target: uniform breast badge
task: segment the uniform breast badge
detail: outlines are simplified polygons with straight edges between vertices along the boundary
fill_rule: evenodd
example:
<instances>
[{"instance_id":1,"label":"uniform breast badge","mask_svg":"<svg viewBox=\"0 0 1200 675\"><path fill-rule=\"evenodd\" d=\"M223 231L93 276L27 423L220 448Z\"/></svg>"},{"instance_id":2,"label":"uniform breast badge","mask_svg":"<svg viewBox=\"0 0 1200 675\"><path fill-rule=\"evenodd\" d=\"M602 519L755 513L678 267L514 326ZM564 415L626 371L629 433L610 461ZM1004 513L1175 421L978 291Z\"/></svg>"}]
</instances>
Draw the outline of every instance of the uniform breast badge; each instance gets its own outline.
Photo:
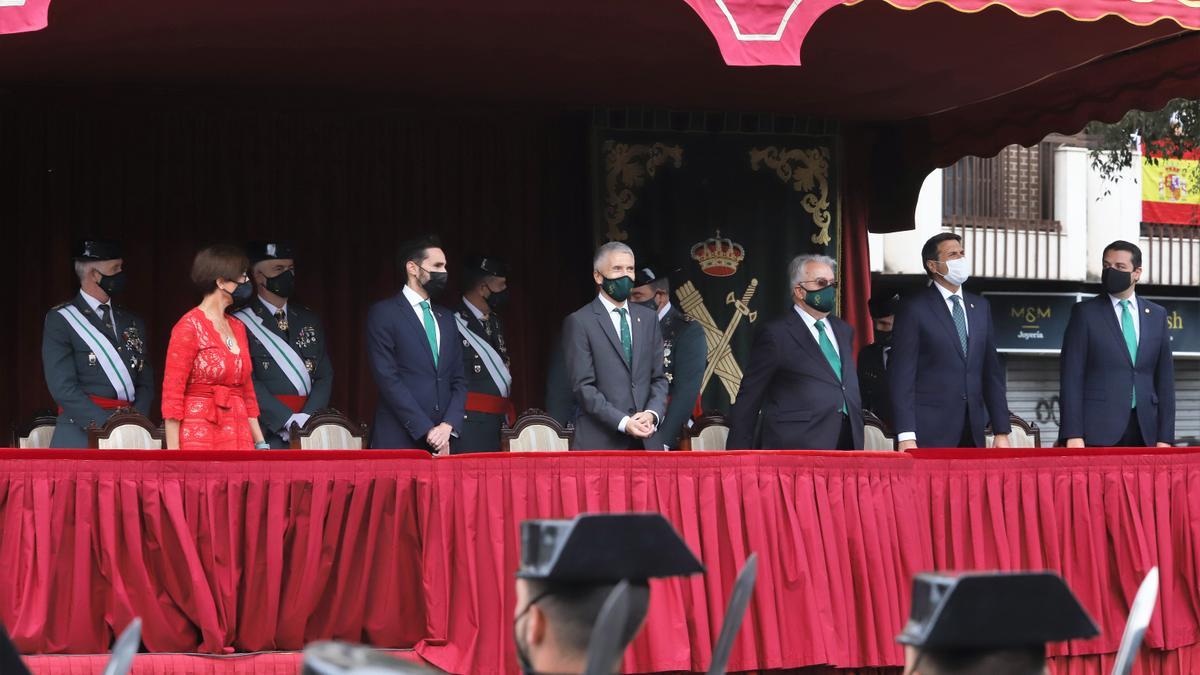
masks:
<instances>
[{"instance_id":1,"label":"uniform breast badge","mask_svg":"<svg viewBox=\"0 0 1200 675\"><path fill-rule=\"evenodd\" d=\"M304 363L307 370L311 375L315 370L315 363L313 359L305 359Z\"/></svg>"},{"instance_id":2,"label":"uniform breast badge","mask_svg":"<svg viewBox=\"0 0 1200 675\"><path fill-rule=\"evenodd\" d=\"M474 371L476 374L480 374L482 370L482 368L481 364L475 362L474 367Z\"/></svg>"},{"instance_id":3,"label":"uniform breast badge","mask_svg":"<svg viewBox=\"0 0 1200 675\"><path fill-rule=\"evenodd\" d=\"M306 348L316 343L317 341L315 330L311 325L302 327L298 333L296 344L301 349Z\"/></svg>"},{"instance_id":4,"label":"uniform breast badge","mask_svg":"<svg viewBox=\"0 0 1200 675\"><path fill-rule=\"evenodd\" d=\"M94 353L90 352L89 351L87 359L89 367L95 367L97 364L97 358Z\"/></svg>"},{"instance_id":5,"label":"uniform breast badge","mask_svg":"<svg viewBox=\"0 0 1200 675\"><path fill-rule=\"evenodd\" d=\"M136 326L129 326L123 333L123 341L130 350L141 354L144 350L144 342Z\"/></svg>"}]
</instances>

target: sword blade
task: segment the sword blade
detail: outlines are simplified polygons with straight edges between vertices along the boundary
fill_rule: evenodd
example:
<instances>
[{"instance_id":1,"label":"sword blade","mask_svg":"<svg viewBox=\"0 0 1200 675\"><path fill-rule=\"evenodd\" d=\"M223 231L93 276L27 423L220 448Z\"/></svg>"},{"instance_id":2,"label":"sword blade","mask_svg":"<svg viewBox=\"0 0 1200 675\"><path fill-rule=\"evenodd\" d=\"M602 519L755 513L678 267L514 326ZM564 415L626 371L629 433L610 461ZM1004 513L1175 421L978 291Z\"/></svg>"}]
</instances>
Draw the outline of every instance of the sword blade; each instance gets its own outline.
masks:
<instances>
[{"instance_id":1,"label":"sword blade","mask_svg":"<svg viewBox=\"0 0 1200 675\"><path fill-rule=\"evenodd\" d=\"M757 554L751 554L739 574L734 586L717 641L714 647L712 660L706 675L725 675L734 640L742 624L755 585L757 570Z\"/></svg>"},{"instance_id":2,"label":"sword blade","mask_svg":"<svg viewBox=\"0 0 1200 675\"><path fill-rule=\"evenodd\" d=\"M1157 599L1159 582L1159 570L1154 566L1146 576L1135 596L1112 670L1112 675L1128 675L1131 671L1145 633L1151 621Z\"/></svg>"},{"instance_id":3,"label":"sword blade","mask_svg":"<svg viewBox=\"0 0 1200 675\"><path fill-rule=\"evenodd\" d=\"M134 658L140 648L142 620L135 617L122 633L114 645L108 663L103 671L103 675L126 675L129 671Z\"/></svg>"},{"instance_id":4,"label":"sword blade","mask_svg":"<svg viewBox=\"0 0 1200 675\"><path fill-rule=\"evenodd\" d=\"M623 579L610 593L603 604L589 641L584 675L611 675L615 665L623 653L624 646L621 642L621 636L627 623L630 608L629 597L629 582Z\"/></svg>"}]
</instances>

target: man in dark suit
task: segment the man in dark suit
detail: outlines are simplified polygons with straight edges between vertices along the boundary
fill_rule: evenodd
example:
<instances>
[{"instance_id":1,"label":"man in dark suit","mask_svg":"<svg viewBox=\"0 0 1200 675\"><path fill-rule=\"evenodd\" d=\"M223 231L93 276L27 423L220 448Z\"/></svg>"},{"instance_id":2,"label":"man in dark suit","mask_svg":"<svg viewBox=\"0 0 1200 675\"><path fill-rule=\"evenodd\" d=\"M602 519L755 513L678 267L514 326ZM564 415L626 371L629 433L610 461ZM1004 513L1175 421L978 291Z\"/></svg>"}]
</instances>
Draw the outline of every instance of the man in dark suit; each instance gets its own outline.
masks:
<instances>
[{"instance_id":1,"label":"man in dark suit","mask_svg":"<svg viewBox=\"0 0 1200 675\"><path fill-rule=\"evenodd\" d=\"M681 434L695 409L706 364L707 346L703 328L689 316L674 306L670 300L670 283L667 274L648 266L640 267L635 277L635 286L630 297L631 301L651 309L658 317L663 340L664 372L668 382L668 400L666 414L652 440L664 449L678 448Z\"/></svg>"},{"instance_id":2,"label":"man in dark suit","mask_svg":"<svg viewBox=\"0 0 1200 675\"><path fill-rule=\"evenodd\" d=\"M868 305L874 324L875 342L862 348L858 355L857 364L860 390L864 409L872 412L886 424L889 430L893 428L894 420L886 369L891 350L895 311L900 298L889 291L870 298Z\"/></svg>"},{"instance_id":3,"label":"man in dark suit","mask_svg":"<svg viewBox=\"0 0 1200 675\"><path fill-rule=\"evenodd\" d=\"M513 411L510 399L512 380L503 324L497 310L505 305L508 297L507 266L502 260L490 256L468 258L465 268L464 295L454 316L463 350L463 360L467 385L466 414L463 431L455 448L455 453L478 452L494 452L500 450L500 434L502 423Z\"/></svg>"},{"instance_id":4,"label":"man in dark suit","mask_svg":"<svg viewBox=\"0 0 1200 675\"><path fill-rule=\"evenodd\" d=\"M1104 249L1101 284L1104 292L1073 307L1061 351L1060 390L1061 422L1060 435L1069 447L1100 446L1140 447L1145 446L1169 446L1175 434L1175 393L1173 359L1167 328L1167 316L1164 307L1136 295L1135 287L1141 276L1141 250L1127 241L1115 241Z\"/></svg>"},{"instance_id":5,"label":"man in dark suit","mask_svg":"<svg viewBox=\"0 0 1200 675\"><path fill-rule=\"evenodd\" d=\"M255 242L247 246L247 256L252 266L251 274L257 291L257 300L235 313L246 326L254 371L253 380L261 414L259 420L267 441L275 450L288 447L293 424L303 427L311 414L328 407L332 388L333 368L327 353L325 331L318 315L292 298L295 280L294 247L287 242Z\"/></svg>"},{"instance_id":6,"label":"man in dark suit","mask_svg":"<svg viewBox=\"0 0 1200 675\"><path fill-rule=\"evenodd\" d=\"M963 291L962 284L970 277L970 266L958 234L942 233L930 238L922 248L923 265L932 282L929 287L903 299L896 314L888 371L899 450L923 447L985 447L985 427L990 421L995 433L994 447L1008 447L1009 422L1005 378L996 350L990 309L986 299Z\"/></svg>"},{"instance_id":7,"label":"man in dark suit","mask_svg":"<svg viewBox=\"0 0 1200 675\"><path fill-rule=\"evenodd\" d=\"M662 449L652 438L664 416L668 386L664 371L663 344L657 316L648 308L628 302L634 281L635 261L632 250L621 242L611 242L599 248L594 260L593 278L600 290L597 298L566 318L563 329L563 345L568 378L579 409L576 425L575 448L587 450Z\"/></svg>"},{"instance_id":8,"label":"man in dark suit","mask_svg":"<svg viewBox=\"0 0 1200 675\"><path fill-rule=\"evenodd\" d=\"M784 316L769 323L756 333L748 366L730 416L729 450L754 448L754 432L761 409L762 423L761 449L795 449L854 450L863 448L863 428L862 407L852 349L853 328L832 314L836 295L836 261L823 255L800 255L793 259L788 270L794 305Z\"/></svg>"},{"instance_id":9,"label":"man in dark suit","mask_svg":"<svg viewBox=\"0 0 1200 675\"><path fill-rule=\"evenodd\" d=\"M402 245L399 260L406 276L406 284L401 293L371 306L367 322L367 343L369 363L380 392L371 442L372 448L426 448L439 455L450 454L453 436L461 433L465 416L466 384L462 362L462 347L451 311L432 303L430 298L445 288L448 277L445 254L436 238L427 237Z\"/></svg>"},{"instance_id":10,"label":"man in dark suit","mask_svg":"<svg viewBox=\"0 0 1200 675\"><path fill-rule=\"evenodd\" d=\"M88 444L86 429L92 425L101 426L118 408L131 407L146 416L157 393L156 380L150 363L145 325L141 318L113 303L113 297L119 295L126 285L121 248L115 241L85 240L78 245L74 254L75 271L80 281L80 292L73 299L50 310L45 319L42 346L43 369L48 389L60 409L51 444L55 448L86 448Z\"/></svg>"}]
</instances>

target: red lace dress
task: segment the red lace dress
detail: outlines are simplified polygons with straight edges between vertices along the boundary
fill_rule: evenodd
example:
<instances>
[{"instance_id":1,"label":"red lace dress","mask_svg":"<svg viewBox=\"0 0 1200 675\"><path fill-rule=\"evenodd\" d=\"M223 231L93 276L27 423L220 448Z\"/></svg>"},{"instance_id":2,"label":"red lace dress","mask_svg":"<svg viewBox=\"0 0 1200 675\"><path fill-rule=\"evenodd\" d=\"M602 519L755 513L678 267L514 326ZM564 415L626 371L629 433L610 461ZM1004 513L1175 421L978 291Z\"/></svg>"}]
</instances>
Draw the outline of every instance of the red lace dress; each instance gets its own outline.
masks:
<instances>
[{"instance_id":1,"label":"red lace dress","mask_svg":"<svg viewBox=\"0 0 1200 675\"><path fill-rule=\"evenodd\" d=\"M167 352L162 394L162 418L180 420L180 450L252 450L254 445L248 418L257 418L260 413L251 379L252 363L244 325L234 317L227 317L241 353L235 355L226 347L223 337L199 308L194 308L183 316L173 328Z\"/></svg>"}]
</instances>

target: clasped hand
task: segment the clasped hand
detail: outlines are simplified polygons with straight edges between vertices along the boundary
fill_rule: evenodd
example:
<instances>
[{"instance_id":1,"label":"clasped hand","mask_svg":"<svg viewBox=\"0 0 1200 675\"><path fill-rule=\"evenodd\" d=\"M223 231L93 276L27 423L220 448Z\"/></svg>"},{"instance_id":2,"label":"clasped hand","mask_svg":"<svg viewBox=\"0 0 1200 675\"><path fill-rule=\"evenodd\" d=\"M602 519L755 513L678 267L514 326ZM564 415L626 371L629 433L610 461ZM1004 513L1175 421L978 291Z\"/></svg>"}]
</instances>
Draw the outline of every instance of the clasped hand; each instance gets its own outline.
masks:
<instances>
[{"instance_id":1,"label":"clasped hand","mask_svg":"<svg viewBox=\"0 0 1200 675\"><path fill-rule=\"evenodd\" d=\"M430 430L426 436L426 440L437 456L444 456L449 454L452 428L448 423L443 422L437 425Z\"/></svg>"},{"instance_id":2,"label":"clasped hand","mask_svg":"<svg viewBox=\"0 0 1200 675\"><path fill-rule=\"evenodd\" d=\"M626 425L625 431L629 435L635 438L641 439L648 438L655 432L655 419L652 413L648 411L643 411L630 417Z\"/></svg>"}]
</instances>

